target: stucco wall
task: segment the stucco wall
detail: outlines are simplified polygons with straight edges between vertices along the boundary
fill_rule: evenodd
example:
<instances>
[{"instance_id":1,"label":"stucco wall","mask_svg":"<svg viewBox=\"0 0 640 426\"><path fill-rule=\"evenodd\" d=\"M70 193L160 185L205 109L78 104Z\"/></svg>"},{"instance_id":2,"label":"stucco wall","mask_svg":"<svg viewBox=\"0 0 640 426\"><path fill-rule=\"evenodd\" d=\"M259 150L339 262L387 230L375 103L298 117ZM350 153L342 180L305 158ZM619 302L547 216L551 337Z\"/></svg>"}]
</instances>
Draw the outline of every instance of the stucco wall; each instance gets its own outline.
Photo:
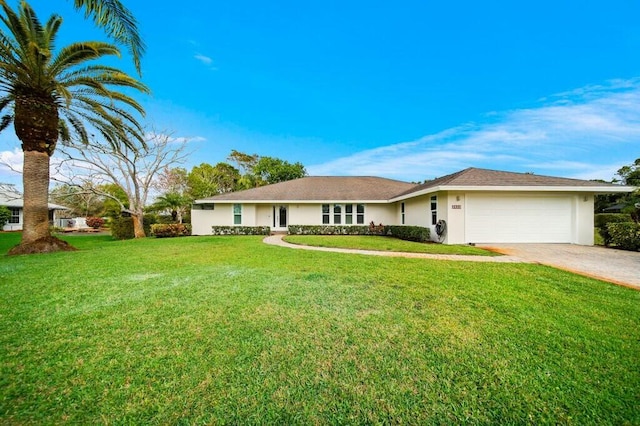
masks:
<instances>
[{"instance_id":1,"label":"stucco wall","mask_svg":"<svg viewBox=\"0 0 640 426\"><path fill-rule=\"evenodd\" d=\"M214 210L207 210L191 209L192 235L211 235L213 225L224 226L233 226L233 204L215 204Z\"/></svg>"}]
</instances>

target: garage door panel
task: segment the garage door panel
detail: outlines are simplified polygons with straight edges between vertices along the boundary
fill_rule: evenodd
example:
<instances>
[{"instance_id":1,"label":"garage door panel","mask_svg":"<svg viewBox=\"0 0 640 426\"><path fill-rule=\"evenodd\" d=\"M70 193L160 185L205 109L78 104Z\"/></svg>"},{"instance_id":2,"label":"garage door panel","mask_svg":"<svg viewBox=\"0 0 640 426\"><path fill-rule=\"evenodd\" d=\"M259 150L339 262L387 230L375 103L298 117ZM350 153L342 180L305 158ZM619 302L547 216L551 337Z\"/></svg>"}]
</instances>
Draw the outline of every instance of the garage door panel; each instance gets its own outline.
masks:
<instances>
[{"instance_id":1,"label":"garage door panel","mask_svg":"<svg viewBox=\"0 0 640 426\"><path fill-rule=\"evenodd\" d=\"M566 243L571 242L572 218L572 199L567 196L518 196L496 195L467 195L465 223L466 242L485 243L514 243L519 242L542 243Z\"/></svg>"}]
</instances>

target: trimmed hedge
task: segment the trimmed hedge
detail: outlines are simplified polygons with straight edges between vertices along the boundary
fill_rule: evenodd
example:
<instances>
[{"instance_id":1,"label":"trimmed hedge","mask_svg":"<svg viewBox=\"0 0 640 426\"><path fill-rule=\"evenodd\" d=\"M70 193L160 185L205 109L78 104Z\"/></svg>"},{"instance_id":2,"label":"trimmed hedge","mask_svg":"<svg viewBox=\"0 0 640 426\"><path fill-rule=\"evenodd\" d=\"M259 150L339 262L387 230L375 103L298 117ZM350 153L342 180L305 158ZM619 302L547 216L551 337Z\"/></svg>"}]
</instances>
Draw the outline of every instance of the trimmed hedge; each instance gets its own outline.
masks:
<instances>
[{"instance_id":1,"label":"trimmed hedge","mask_svg":"<svg viewBox=\"0 0 640 426\"><path fill-rule=\"evenodd\" d=\"M367 226L331 225L289 225L288 229L288 233L292 235L370 235L389 236L404 240L419 242L425 242L430 240L430 230L424 227L414 226L374 225L372 224Z\"/></svg>"},{"instance_id":2,"label":"trimmed hedge","mask_svg":"<svg viewBox=\"0 0 640 426\"><path fill-rule=\"evenodd\" d=\"M271 230L269 226L212 226L212 235L271 235Z\"/></svg>"},{"instance_id":3,"label":"trimmed hedge","mask_svg":"<svg viewBox=\"0 0 640 426\"><path fill-rule=\"evenodd\" d=\"M608 246L612 244L612 237L608 229L608 225L612 223L633 223L631 216L629 214L619 213L600 213L594 215L594 226L600 230L600 233L603 238L605 246Z\"/></svg>"},{"instance_id":4,"label":"trimmed hedge","mask_svg":"<svg viewBox=\"0 0 640 426\"><path fill-rule=\"evenodd\" d=\"M625 222L621 223L611 223L607 224L607 229L610 239L610 244L618 248L626 250L635 251L640 250L640 224L632 222Z\"/></svg>"},{"instance_id":5,"label":"trimmed hedge","mask_svg":"<svg viewBox=\"0 0 640 426\"><path fill-rule=\"evenodd\" d=\"M388 235L399 239L404 240L419 242L426 242L430 240L430 229L418 226L387 226L387 231L386 235Z\"/></svg>"},{"instance_id":6,"label":"trimmed hedge","mask_svg":"<svg viewBox=\"0 0 640 426\"><path fill-rule=\"evenodd\" d=\"M369 226L359 226L361 225L353 226L329 225L289 225L288 229L288 233L292 235L374 235L370 230Z\"/></svg>"},{"instance_id":7,"label":"trimmed hedge","mask_svg":"<svg viewBox=\"0 0 640 426\"><path fill-rule=\"evenodd\" d=\"M151 235L152 235L158 238L167 238L185 236L191 236L191 225L185 224L179 224L173 223L171 224L155 224L151 225Z\"/></svg>"}]
</instances>

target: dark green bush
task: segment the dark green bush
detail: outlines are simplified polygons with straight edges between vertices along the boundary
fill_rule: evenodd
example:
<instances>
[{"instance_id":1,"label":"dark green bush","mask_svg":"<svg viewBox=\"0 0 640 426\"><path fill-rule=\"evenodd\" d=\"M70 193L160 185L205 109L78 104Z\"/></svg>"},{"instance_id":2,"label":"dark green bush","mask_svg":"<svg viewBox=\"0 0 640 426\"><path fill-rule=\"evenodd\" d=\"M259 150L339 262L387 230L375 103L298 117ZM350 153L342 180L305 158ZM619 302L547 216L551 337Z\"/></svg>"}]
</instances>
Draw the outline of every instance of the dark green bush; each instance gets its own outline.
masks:
<instances>
[{"instance_id":1,"label":"dark green bush","mask_svg":"<svg viewBox=\"0 0 640 426\"><path fill-rule=\"evenodd\" d=\"M270 227L266 226L212 226L212 234L215 235L270 235L271 233Z\"/></svg>"},{"instance_id":2,"label":"dark green bush","mask_svg":"<svg viewBox=\"0 0 640 426\"><path fill-rule=\"evenodd\" d=\"M610 237L610 244L618 248L626 250L635 251L640 250L640 224L632 222L625 222L621 223L609 223L607 226L607 230Z\"/></svg>"},{"instance_id":3,"label":"dark green bush","mask_svg":"<svg viewBox=\"0 0 640 426\"><path fill-rule=\"evenodd\" d=\"M431 231L427 228L416 226L390 226L370 224L369 226L330 225L290 225L287 232L292 235L370 235L391 236L400 239L419 242L424 242L429 240Z\"/></svg>"},{"instance_id":4,"label":"dark green bush","mask_svg":"<svg viewBox=\"0 0 640 426\"><path fill-rule=\"evenodd\" d=\"M135 237L132 217L120 217L111 219L110 223L111 233L114 238L120 240L132 239Z\"/></svg>"},{"instance_id":5,"label":"dark green bush","mask_svg":"<svg viewBox=\"0 0 640 426\"><path fill-rule=\"evenodd\" d=\"M604 228L608 223L612 223L632 222L632 218L629 214L621 213L598 213L594 215L594 226L598 228Z\"/></svg>"},{"instance_id":6,"label":"dark green bush","mask_svg":"<svg viewBox=\"0 0 640 426\"><path fill-rule=\"evenodd\" d=\"M611 236L608 229L608 224L613 223L633 223L631 216L629 214L619 213L600 213L594 215L594 224L596 228L599 228L601 235L604 241L605 246L612 244L611 240Z\"/></svg>"},{"instance_id":7,"label":"dark green bush","mask_svg":"<svg viewBox=\"0 0 640 426\"><path fill-rule=\"evenodd\" d=\"M386 235L387 235L403 240L418 242L425 242L429 241L430 237L430 229L424 227L416 226L387 226Z\"/></svg>"},{"instance_id":8,"label":"dark green bush","mask_svg":"<svg viewBox=\"0 0 640 426\"><path fill-rule=\"evenodd\" d=\"M191 225L185 224L165 224L161 223L151 225L151 235L160 238L174 237L187 236L191 235Z\"/></svg>"},{"instance_id":9,"label":"dark green bush","mask_svg":"<svg viewBox=\"0 0 640 426\"><path fill-rule=\"evenodd\" d=\"M292 235L370 235L371 233L368 226L352 226L344 225L346 226L336 225L289 225L288 229L288 233Z\"/></svg>"}]
</instances>

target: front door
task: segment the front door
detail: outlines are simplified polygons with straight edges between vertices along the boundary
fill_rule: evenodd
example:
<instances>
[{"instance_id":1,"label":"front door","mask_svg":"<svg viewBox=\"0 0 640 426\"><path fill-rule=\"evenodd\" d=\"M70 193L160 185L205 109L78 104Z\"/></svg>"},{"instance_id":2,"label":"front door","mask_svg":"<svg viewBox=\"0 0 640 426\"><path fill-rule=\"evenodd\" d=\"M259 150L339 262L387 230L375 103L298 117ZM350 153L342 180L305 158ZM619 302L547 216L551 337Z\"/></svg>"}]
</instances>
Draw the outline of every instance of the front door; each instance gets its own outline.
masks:
<instances>
[{"instance_id":1,"label":"front door","mask_svg":"<svg viewBox=\"0 0 640 426\"><path fill-rule=\"evenodd\" d=\"M287 206L282 205L280 206L273 206L273 225L274 229L281 230L286 230L288 225L288 221Z\"/></svg>"}]
</instances>

